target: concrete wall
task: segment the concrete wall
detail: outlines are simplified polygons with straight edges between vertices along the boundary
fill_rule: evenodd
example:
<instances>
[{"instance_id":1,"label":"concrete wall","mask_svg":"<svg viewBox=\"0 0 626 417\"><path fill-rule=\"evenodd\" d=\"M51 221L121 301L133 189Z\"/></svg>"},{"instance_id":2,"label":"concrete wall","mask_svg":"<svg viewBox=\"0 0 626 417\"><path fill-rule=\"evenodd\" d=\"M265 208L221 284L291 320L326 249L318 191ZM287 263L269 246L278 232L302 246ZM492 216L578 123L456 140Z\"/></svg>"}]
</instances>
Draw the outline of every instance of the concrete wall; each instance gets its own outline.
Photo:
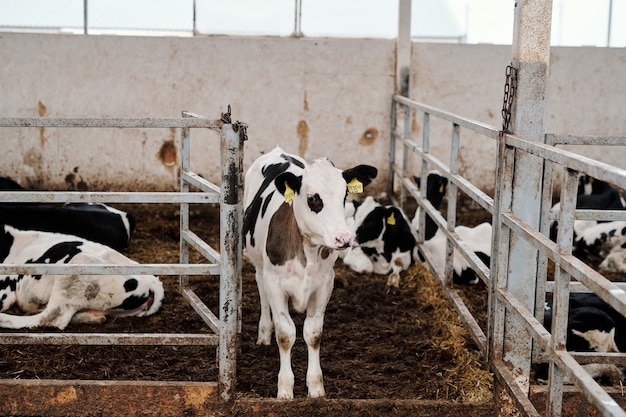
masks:
<instances>
[{"instance_id":1,"label":"concrete wall","mask_svg":"<svg viewBox=\"0 0 626 417\"><path fill-rule=\"evenodd\" d=\"M15 34L0 34L0 116L127 117L178 117L183 109L217 119L230 103L234 119L249 123L249 140L246 144L246 164L276 145L310 159L327 154L342 168L365 162L373 164L383 171L371 191L382 191L385 185L390 121L390 98L394 88L395 42L391 40L199 37L175 38ZM178 158L168 150L178 148L179 132L162 129L0 129L5 151L0 155L1 175L10 176L27 186L51 189L122 190L169 190L178 187L177 169L170 164ZM547 126L550 133L572 133L626 135L626 85L620 77L626 56L624 49L558 48L553 51L549 86ZM500 127L505 65L510 61L510 47L486 45L455 45L414 43L410 97ZM492 189L495 142L462 133L464 157L461 171L487 190ZM219 178L217 133L193 130L192 169L215 181ZM432 151L446 161L449 126L432 124ZM590 155L619 167L626 154L623 148L592 150ZM422 115L412 118L412 130L419 135Z\"/></svg>"}]
</instances>

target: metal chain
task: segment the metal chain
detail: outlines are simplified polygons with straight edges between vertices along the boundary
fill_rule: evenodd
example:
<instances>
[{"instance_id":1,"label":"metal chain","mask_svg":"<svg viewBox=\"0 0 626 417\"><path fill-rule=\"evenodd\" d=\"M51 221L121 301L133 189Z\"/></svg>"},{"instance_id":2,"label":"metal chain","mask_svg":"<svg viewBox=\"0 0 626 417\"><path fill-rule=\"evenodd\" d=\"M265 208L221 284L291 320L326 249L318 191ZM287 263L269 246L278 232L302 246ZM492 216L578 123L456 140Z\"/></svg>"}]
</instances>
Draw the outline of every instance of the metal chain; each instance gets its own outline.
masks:
<instances>
[{"instance_id":1,"label":"metal chain","mask_svg":"<svg viewBox=\"0 0 626 417\"><path fill-rule=\"evenodd\" d=\"M506 66L506 79L504 87L504 95L502 111L502 129L501 133L511 133L509 129L510 125L511 117L511 109L513 101L517 87L517 69L511 65Z\"/></svg>"}]
</instances>

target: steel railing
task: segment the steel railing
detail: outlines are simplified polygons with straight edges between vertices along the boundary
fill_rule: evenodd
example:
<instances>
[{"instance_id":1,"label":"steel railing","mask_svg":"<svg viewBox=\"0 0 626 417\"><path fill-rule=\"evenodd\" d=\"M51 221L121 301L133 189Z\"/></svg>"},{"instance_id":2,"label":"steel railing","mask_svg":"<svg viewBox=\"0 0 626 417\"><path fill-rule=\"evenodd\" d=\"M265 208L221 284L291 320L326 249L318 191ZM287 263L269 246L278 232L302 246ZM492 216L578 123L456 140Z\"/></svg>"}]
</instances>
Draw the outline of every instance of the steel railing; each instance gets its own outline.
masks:
<instances>
[{"instance_id":1,"label":"steel railing","mask_svg":"<svg viewBox=\"0 0 626 417\"><path fill-rule=\"evenodd\" d=\"M626 416L614 399L580 365L593 362L626 364L626 354L619 354L567 352L565 346L569 294L573 291L594 292L621 314L626 315L626 294L624 283L610 281L572 254L573 226L576 219L626 220L626 211L576 210L576 198L579 174L584 173L626 190L626 171L565 150L555 145L625 145L626 137L546 135L545 144L508 134L501 134L496 128L396 95L392 103L392 116L389 193L397 204L404 206L409 196L421 207L418 245L423 255L425 215L429 215L444 233L447 240L445 271L438 270L430 259L426 260L497 378L513 397L519 409L527 416L539 415L526 390L503 359L505 346L510 340L524 342L529 338L506 335L505 316L521 324L534 344L533 360L550 363L549 410L562 409L564 376L570 377L587 400L604 415ZM539 229L531 227L510 211L515 152L526 152L544 160L544 175ZM459 174L460 163L461 128L494 140L493 145L497 153L494 171L496 196L492 198ZM493 228L491 265L484 265L454 232L457 209L457 195L461 192L491 214ZM510 237L514 234L531 243L538 253L536 311L530 311L507 290ZM480 326L452 283L453 249L465 259L488 288L489 305L487 334ZM421 175L424 179L432 168L448 178L447 213L445 218L427 201L425 186L418 191L408 175L414 160L421 164ZM430 120L432 116L452 125L449 166L430 153ZM552 330L543 328L545 292L552 293L554 306ZM412 112L424 114L421 144L412 138L410 126ZM560 185L560 211L552 212L550 205L554 182ZM549 240L549 223L552 219L559 221L557 242ZM554 264L554 280L548 280L548 263ZM399 196L395 195L399 184Z\"/></svg>"}]
</instances>

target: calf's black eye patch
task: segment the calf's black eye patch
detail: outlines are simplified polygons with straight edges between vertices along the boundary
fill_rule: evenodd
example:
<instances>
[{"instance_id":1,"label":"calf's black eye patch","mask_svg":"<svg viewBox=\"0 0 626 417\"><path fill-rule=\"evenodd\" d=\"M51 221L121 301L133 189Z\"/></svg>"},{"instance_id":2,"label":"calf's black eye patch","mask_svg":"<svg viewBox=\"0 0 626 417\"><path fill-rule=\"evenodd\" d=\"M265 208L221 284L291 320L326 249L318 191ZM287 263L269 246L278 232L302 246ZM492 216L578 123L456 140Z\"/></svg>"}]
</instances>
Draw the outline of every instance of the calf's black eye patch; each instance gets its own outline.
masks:
<instances>
[{"instance_id":1,"label":"calf's black eye patch","mask_svg":"<svg viewBox=\"0 0 626 417\"><path fill-rule=\"evenodd\" d=\"M323 209L323 202L320 196L316 193L317 194L311 194L307 195L307 203L309 207L313 212L318 213Z\"/></svg>"}]
</instances>

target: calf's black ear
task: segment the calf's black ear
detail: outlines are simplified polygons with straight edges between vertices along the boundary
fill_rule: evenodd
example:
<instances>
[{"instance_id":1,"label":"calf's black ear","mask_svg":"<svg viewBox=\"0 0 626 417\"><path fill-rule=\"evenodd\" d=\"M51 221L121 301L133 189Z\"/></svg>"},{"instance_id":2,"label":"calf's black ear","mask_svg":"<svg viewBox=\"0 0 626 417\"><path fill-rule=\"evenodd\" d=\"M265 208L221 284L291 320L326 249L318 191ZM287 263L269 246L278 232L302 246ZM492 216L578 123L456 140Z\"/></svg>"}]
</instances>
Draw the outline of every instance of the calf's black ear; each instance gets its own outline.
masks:
<instances>
[{"instance_id":1,"label":"calf's black ear","mask_svg":"<svg viewBox=\"0 0 626 417\"><path fill-rule=\"evenodd\" d=\"M276 187L279 192L287 199L293 198L293 193L291 196L289 192L297 193L299 194L301 186L302 176L297 176L290 172L284 172L276 177L274 181Z\"/></svg>"},{"instance_id":2,"label":"calf's black ear","mask_svg":"<svg viewBox=\"0 0 626 417\"><path fill-rule=\"evenodd\" d=\"M361 183L363 187L367 186L377 175L378 171L375 167L367 165L359 165L355 167L345 170L344 170L342 174L345 180L349 184L355 180Z\"/></svg>"}]
</instances>

